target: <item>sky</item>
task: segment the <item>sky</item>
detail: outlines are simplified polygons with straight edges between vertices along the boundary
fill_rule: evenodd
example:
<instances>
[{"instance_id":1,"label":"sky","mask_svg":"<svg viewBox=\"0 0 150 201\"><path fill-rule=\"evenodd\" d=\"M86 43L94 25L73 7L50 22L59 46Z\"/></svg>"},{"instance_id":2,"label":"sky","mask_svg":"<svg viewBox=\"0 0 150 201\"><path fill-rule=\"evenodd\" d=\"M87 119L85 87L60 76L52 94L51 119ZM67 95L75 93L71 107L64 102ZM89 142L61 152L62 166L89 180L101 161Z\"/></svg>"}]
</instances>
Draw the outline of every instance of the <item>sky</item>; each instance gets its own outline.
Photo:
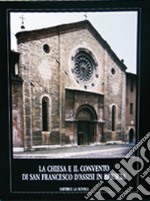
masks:
<instances>
[{"instance_id":1,"label":"sky","mask_svg":"<svg viewBox=\"0 0 150 201\"><path fill-rule=\"evenodd\" d=\"M88 12L84 13L80 12L73 13L75 12L69 13L65 12L61 13L54 13L50 12L44 13L45 12L39 13L32 13L24 12L26 13L18 12L10 12L10 35L11 49L17 51L16 39L15 35L17 32L24 31L32 30L49 27L62 24L75 22L84 20L86 19L90 21L91 23L103 38L108 43L119 58L124 60L124 64L128 67L127 72L136 73L136 69L137 63L136 64L137 56L137 21L138 15L137 11L130 11L126 12L124 11L120 12L116 11L117 12ZM23 15L24 19L24 23L25 29L21 30L22 19L21 18Z\"/></svg>"}]
</instances>

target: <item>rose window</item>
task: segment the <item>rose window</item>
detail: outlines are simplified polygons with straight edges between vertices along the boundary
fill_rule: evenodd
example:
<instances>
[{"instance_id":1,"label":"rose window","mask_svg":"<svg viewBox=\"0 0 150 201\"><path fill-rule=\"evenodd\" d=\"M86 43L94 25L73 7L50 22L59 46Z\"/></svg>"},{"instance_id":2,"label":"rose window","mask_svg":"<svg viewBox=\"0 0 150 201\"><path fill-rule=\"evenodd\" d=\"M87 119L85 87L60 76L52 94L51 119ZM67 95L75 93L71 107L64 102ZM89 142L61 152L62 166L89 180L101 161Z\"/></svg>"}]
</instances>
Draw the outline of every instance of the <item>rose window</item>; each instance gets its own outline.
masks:
<instances>
[{"instance_id":1,"label":"rose window","mask_svg":"<svg viewBox=\"0 0 150 201\"><path fill-rule=\"evenodd\" d=\"M75 59L74 68L74 72L78 80L84 83L86 83L90 81L91 81L94 70L93 62L92 62L90 58L89 58L85 55L80 55Z\"/></svg>"}]
</instances>

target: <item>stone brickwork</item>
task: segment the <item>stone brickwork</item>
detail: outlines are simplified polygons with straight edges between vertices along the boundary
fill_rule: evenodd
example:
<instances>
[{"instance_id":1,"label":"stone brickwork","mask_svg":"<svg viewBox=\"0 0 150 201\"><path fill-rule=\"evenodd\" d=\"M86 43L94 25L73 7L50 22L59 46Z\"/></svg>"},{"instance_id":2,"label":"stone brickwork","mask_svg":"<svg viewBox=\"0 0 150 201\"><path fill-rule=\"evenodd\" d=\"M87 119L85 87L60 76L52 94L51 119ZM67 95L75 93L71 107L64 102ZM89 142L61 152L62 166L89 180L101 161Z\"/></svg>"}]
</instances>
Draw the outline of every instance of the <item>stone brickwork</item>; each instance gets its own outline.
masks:
<instances>
[{"instance_id":1,"label":"stone brickwork","mask_svg":"<svg viewBox=\"0 0 150 201\"><path fill-rule=\"evenodd\" d=\"M22 83L23 81L20 76L19 68L18 63L19 57L19 53L12 51L10 55L11 60L10 61L11 82L11 91L12 95L11 99L12 105L12 136L13 146L16 147L23 147L24 143L24 132L23 111L23 107L22 109L23 104Z\"/></svg>"},{"instance_id":2,"label":"stone brickwork","mask_svg":"<svg viewBox=\"0 0 150 201\"><path fill-rule=\"evenodd\" d=\"M23 90L24 88L24 112L26 121L25 125L25 130L26 136L32 136L32 145L40 145L42 139L41 135L42 135L42 97L48 97L49 105L49 118L48 116L49 122L48 121L49 129L48 127L49 133L55 133L56 136L59 131L59 86L60 88L59 72L60 72L58 64L58 40L55 36L54 38L43 39L39 41L33 41L25 43L21 43L18 47L18 51L21 52L20 64L22 71L22 77L24 81ZM51 44L52 48L50 53L45 53L42 46L46 43ZM57 143L53 139L53 143ZM54 138L52 134L51 137Z\"/></svg>"},{"instance_id":3,"label":"stone brickwork","mask_svg":"<svg viewBox=\"0 0 150 201\"><path fill-rule=\"evenodd\" d=\"M12 98L12 126L13 130L12 128L13 136L13 145L16 147L22 147L23 145L23 137L24 139L23 130L23 124L22 101L22 87L20 83L17 83L13 82L12 85L12 95L13 93Z\"/></svg>"},{"instance_id":4,"label":"stone brickwork","mask_svg":"<svg viewBox=\"0 0 150 201\"><path fill-rule=\"evenodd\" d=\"M104 131L107 139L111 140L113 134L113 140L122 140L125 134L125 123L126 99L126 81L125 72L121 69L116 64L106 52L105 59L106 57L106 64L104 68L105 74L105 81L104 85L105 91L105 99L104 103L105 113L105 117L103 117L107 120L106 122ZM115 126L115 131L116 132L112 133L112 110L113 104L116 108L116 112L115 117L116 115Z\"/></svg>"},{"instance_id":5,"label":"stone brickwork","mask_svg":"<svg viewBox=\"0 0 150 201\"><path fill-rule=\"evenodd\" d=\"M109 140L122 140L124 135L125 128L126 94L126 81L125 73L126 67L118 58L106 42L102 38L88 21L81 22L44 29L26 32L17 33L18 45L18 50L20 53L20 62L19 66L21 77L23 81L22 91L23 97L22 111L20 111L23 118L24 148L29 149L36 145L73 144L89 143L96 143ZM75 75L75 66L76 56L82 54L80 70L82 74L88 73L84 65L87 65L91 74L91 79L81 83L78 77L78 70ZM116 106L115 117L115 130L112 131L112 106ZM91 61L92 68L89 67L89 63L85 64L84 55ZM87 124L88 130L83 128ZM45 114L46 119L43 118ZM88 136L85 135L87 131Z\"/></svg>"}]
</instances>

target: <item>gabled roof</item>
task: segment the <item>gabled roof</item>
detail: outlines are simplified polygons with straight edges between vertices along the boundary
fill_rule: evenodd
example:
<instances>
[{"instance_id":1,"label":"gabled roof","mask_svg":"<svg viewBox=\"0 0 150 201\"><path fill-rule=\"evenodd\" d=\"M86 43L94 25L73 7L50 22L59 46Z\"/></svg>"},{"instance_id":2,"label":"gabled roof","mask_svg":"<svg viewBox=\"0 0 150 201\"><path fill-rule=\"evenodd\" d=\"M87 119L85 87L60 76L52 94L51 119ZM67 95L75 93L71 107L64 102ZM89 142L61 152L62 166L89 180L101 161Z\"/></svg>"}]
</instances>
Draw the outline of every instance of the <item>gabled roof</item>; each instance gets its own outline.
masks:
<instances>
[{"instance_id":1,"label":"gabled roof","mask_svg":"<svg viewBox=\"0 0 150 201\"><path fill-rule=\"evenodd\" d=\"M18 41L18 45L20 43L28 42L29 41L41 39L47 37L64 34L64 33L71 32L83 29L88 29L90 32L95 38L103 47L109 54L116 63L125 71L127 68L123 62L122 62L111 48L109 45L102 37L98 32L87 19L83 21L75 22L74 23L64 24L52 27L35 30L29 31L25 31L17 33L16 36Z\"/></svg>"}]
</instances>

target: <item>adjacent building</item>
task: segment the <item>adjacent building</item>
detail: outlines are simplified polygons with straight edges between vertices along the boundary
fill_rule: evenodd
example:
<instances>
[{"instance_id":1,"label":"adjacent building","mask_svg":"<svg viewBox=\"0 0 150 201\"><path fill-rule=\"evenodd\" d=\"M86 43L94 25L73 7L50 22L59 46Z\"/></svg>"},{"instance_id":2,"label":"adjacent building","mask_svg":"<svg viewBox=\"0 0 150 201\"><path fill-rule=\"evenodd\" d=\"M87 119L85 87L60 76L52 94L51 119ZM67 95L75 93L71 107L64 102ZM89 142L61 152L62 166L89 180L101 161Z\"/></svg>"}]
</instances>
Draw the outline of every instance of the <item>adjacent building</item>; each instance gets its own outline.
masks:
<instances>
[{"instance_id":1,"label":"adjacent building","mask_svg":"<svg viewBox=\"0 0 150 201\"><path fill-rule=\"evenodd\" d=\"M137 76L134 74L130 73L126 73L126 130L128 137L128 141L131 142L131 143L136 141L136 100L137 92L136 94L137 88L136 90L137 82Z\"/></svg>"}]
</instances>

